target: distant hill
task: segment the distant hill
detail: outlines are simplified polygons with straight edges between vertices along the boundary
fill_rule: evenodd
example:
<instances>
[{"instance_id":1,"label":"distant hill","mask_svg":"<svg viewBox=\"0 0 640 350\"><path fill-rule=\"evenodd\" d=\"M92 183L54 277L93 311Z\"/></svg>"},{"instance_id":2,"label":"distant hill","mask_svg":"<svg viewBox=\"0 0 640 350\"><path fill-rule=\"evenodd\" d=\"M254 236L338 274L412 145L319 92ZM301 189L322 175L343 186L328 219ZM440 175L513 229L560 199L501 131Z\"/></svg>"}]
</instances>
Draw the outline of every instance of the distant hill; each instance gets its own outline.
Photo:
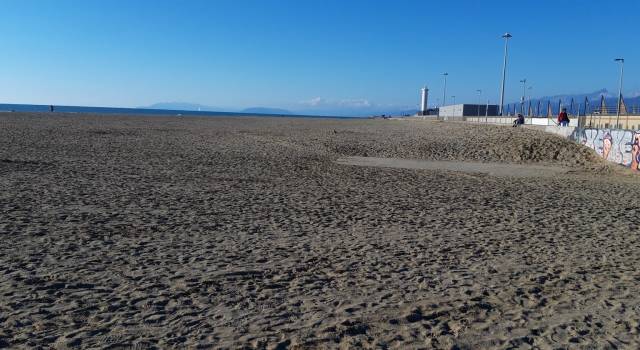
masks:
<instances>
[{"instance_id":1,"label":"distant hill","mask_svg":"<svg viewBox=\"0 0 640 350\"><path fill-rule=\"evenodd\" d=\"M156 103L149 106L140 107L138 108L151 109L178 110L191 111L223 111L223 109L221 108L192 103L182 102L159 102L161 103Z\"/></svg>"},{"instance_id":2,"label":"distant hill","mask_svg":"<svg viewBox=\"0 0 640 350\"><path fill-rule=\"evenodd\" d=\"M294 114L294 113L288 110L279 108L259 107L250 107L252 108L247 108L240 111L240 113L262 114L271 114L286 115L290 115Z\"/></svg>"},{"instance_id":3,"label":"distant hill","mask_svg":"<svg viewBox=\"0 0 640 350\"><path fill-rule=\"evenodd\" d=\"M266 114L289 115L295 114L288 110L279 108L259 107L253 107L240 110L203 105L194 103L182 102L159 102L161 103L156 103L149 106L139 107L145 109L179 110L186 111L220 112L246 113L251 114Z\"/></svg>"},{"instance_id":4,"label":"distant hill","mask_svg":"<svg viewBox=\"0 0 640 350\"><path fill-rule=\"evenodd\" d=\"M539 102L540 104L541 113L546 114L548 102L551 102L552 112L554 115L559 113L559 101L562 101L562 105L569 110L571 107L571 100L573 99L575 109L580 108L580 112L584 114L584 109L585 97L589 102L589 111L600 106L602 96L604 95L606 107L614 109L617 105L617 92L611 93L605 88L590 93L557 95L551 96L547 96L531 99L532 108L536 109ZM640 97L637 93L630 96L624 96L624 101L629 111L635 106L640 106ZM520 101L509 104L510 110L513 111L514 105L518 110L520 107ZM525 106L528 106L529 100L528 98ZM508 109L506 104L504 109Z\"/></svg>"},{"instance_id":5,"label":"distant hill","mask_svg":"<svg viewBox=\"0 0 640 350\"><path fill-rule=\"evenodd\" d=\"M301 106L292 110L282 108L268 107L251 107L242 109L234 108L224 108L186 102L160 102L147 106L137 107L143 109L177 110L186 111L221 112L256 114L285 115L304 115L327 116L339 116L362 117L386 115L413 115L418 111L414 108L403 106L382 106L373 104L364 106L354 106L339 104L329 104L325 106Z\"/></svg>"}]
</instances>

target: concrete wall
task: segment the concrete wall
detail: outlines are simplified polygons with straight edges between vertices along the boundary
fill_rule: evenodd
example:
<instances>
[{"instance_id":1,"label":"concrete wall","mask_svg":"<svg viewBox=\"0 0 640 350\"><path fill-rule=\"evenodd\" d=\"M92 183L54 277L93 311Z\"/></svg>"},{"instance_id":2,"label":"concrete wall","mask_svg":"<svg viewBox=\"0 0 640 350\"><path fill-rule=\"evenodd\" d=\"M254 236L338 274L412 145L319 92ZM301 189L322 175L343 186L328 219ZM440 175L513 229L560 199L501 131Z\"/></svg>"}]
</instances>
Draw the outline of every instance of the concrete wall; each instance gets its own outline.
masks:
<instances>
[{"instance_id":1,"label":"concrete wall","mask_svg":"<svg viewBox=\"0 0 640 350\"><path fill-rule=\"evenodd\" d=\"M453 105L440 107L439 111L439 115L445 120L449 117L478 116L479 113L483 117L487 112L487 105L469 104L459 104ZM497 114L498 110L498 105L488 105L488 114L493 115Z\"/></svg>"},{"instance_id":2,"label":"concrete wall","mask_svg":"<svg viewBox=\"0 0 640 350\"><path fill-rule=\"evenodd\" d=\"M443 106L439 108L439 116L444 120L449 120L446 118L451 117L462 117L463 115L464 108L462 104L455 104L457 105L453 105Z\"/></svg>"},{"instance_id":3,"label":"concrete wall","mask_svg":"<svg viewBox=\"0 0 640 350\"><path fill-rule=\"evenodd\" d=\"M616 115L610 116L601 115L599 116L581 116L580 118L584 120L583 127L587 127L605 129L611 128L616 122ZM619 129L635 130L640 129L640 116L621 116L619 121L620 127ZM549 126L556 125L555 123L557 118L538 117L534 118L529 117L525 119L525 124L530 125L536 125ZM486 123L505 124L512 124L516 117L497 117L488 117ZM467 121L485 123L485 117L478 118L471 116L464 119ZM575 117L570 117L570 122L569 126L578 126L578 118L574 116Z\"/></svg>"},{"instance_id":4,"label":"concrete wall","mask_svg":"<svg viewBox=\"0 0 640 350\"><path fill-rule=\"evenodd\" d=\"M577 142L595 150L600 155L607 160L629 167L634 171L640 171L640 130L611 129L589 128L583 129L576 129L571 137Z\"/></svg>"},{"instance_id":5,"label":"concrete wall","mask_svg":"<svg viewBox=\"0 0 640 350\"><path fill-rule=\"evenodd\" d=\"M465 120L471 122L481 123L498 124L513 124L515 117L479 117L466 117ZM551 126L556 126L555 119L543 118L525 118L525 124L528 125ZM569 126L573 127L577 126L578 121L577 117L570 120Z\"/></svg>"},{"instance_id":6,"label":"concrete wall","mask_svg":"<svg viewBox=\"0 0 640 350\"><path fill-rule=\"evenodd\" d=\"M554 125L552 126L546 126L544 127L544 131L555 134L561 136L565 138L572 138L572 135L575 133L576 127L568 126L570 127L563 127Z\"/></svg>"}]
</instances>

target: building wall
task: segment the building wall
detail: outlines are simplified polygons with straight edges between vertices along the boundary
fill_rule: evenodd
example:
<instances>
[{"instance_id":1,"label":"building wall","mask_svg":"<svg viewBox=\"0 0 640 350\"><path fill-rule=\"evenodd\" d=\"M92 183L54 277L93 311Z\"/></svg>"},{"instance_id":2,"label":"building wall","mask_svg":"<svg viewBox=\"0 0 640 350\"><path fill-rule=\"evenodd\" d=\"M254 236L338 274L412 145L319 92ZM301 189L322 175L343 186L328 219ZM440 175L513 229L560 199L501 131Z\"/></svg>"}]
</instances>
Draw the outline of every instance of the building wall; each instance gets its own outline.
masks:
<instances>
[{"instance_id":1,"label":"building wall","mask_svg":"<svg viewBox=\"0 0 640 350\"><path fill-rule=\"evenodd\" d=\"M447 117L462 117L463 107L463 105L451 105L447 106L441 106L439 109L439 116L444 118L446 120Z\"/></svg>"},{"instance_id":2,"label":"building wall","mask_svg":"<svg viewBox=\"0 0 640 350\"><path fill-rule=\"evenodd\" d=\"M606 116L581 116L584 122L582 127L603 128L609 128L616 122L616 116ZM486 117L469 116L465 118L466 121L483 123L506 124L512 124L516 117ZM635 130L640 129L640 116L621 116L619 121L620 129L630 129ZM552 126L556 124L557 117L537 117L533 118L529 117L525 119L525 124L530 125ZM578 118L574 116L570 117L570 122L569 126L578 126ZM491 115L491 108L489 113Z\"/></svg>"},{"instance_id":3,"label":"building wall","mask_svg":"<svg viewBox=\"0 0 640 350\"><path fill-rule=\"evenodd\" d=\"M481 123L496 124L513 124L515 117L485 117L466 117L465 120L471 122ZM525 118L525 125L551 126L556 126L555 120L548 118ZM577 126L578 120L575 118L570 120L569 126L573 127Z\"/></svg>"},{"instance_id":4,"label":"building wall","mask_svg":"<svg viewBox=\"0 0 640 350\"><path fill-rule=\"evenodd\" d=\"M609 129L589 128L583 129L576 129L572 137L577 142L595 150L601 156L606 160L620 164L630 168L634 171L640 171L640 130Z\"/></svg>"},{"instance_id":5,"label":"building wall","mask_svg":"<svg viewBox=\"0 0 640 350\"><path fill-rule=\"evenodd\" d=\"M480 113L480 116L491 115L498 115L498 105L489 105L488 112L486 114L487 107L486 105L468 104L458 104L456 105L452 105L440 107L439 111L439 116L444 117L445 121L447 117L470 117L475 116L477 117Z\"/></svg>"}]
</instances>

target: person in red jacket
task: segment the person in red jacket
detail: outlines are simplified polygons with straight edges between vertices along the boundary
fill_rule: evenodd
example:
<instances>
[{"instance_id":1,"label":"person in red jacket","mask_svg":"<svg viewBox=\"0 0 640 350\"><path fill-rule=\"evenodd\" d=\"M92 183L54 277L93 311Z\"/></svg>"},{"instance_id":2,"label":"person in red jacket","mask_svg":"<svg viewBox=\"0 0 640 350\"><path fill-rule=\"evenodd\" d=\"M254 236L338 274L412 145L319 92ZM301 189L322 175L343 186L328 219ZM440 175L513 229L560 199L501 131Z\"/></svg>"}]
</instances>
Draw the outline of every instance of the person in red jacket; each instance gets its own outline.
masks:
<instances>
[{"instance_id":1,"label":"person in red jacket","mask_svg":"<svg viewBox=\"0 0 640 350\"><path fill-rule=\"evenodd\" d=\"M559 113L558 118L558 124L561 126L568 126L570 121L568 115L566 111L566 108L563 108L561 112Z\"/></svg>"}]
</instances>

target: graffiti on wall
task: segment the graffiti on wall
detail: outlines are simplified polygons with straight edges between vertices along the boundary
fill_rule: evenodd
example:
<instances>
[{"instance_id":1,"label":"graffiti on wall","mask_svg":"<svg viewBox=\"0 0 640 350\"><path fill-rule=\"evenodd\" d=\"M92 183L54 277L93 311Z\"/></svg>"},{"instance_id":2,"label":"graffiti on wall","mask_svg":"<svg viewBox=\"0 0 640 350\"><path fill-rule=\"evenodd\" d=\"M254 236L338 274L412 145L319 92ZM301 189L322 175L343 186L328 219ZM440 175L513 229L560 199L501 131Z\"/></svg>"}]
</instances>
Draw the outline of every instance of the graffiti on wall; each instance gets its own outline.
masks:
<instances>
[{"instance_id":1,"label":"graffiti on wall","mask_svg":"<svg viewBox=\"0 0 640 350\"><path fill-rule=\"evenodd\" d=\"M630 167L633 171L640 171L640 130L607 129L589 128L576 130L577 135L573 134L576 141L595 150L600 155L607 160Z\"/></svg>"}]
</instances>

